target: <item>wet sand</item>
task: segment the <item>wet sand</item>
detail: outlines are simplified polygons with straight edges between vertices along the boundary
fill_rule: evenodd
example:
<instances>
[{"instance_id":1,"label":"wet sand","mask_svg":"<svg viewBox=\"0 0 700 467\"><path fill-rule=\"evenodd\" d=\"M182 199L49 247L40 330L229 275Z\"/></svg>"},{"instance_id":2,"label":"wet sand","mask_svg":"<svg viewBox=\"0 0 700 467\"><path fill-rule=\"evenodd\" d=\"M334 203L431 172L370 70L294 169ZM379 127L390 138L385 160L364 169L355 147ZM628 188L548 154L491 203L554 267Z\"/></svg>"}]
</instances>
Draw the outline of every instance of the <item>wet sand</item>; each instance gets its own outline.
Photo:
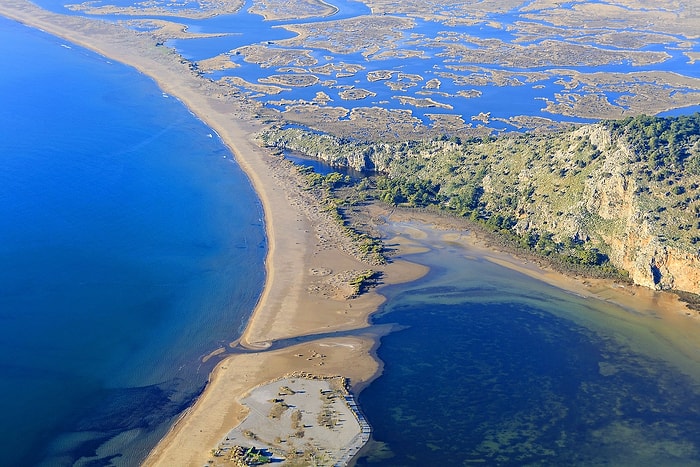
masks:
<instances>
[{"instance_id":1,"label":"wet sand","mask_svg":"<svg viewBox=\"0 0 700 467\"><path fill-rule=\"evenodd\" d=\"M266 261L266 283L260 300L240 341L243 347L264 350L275 340L341 330L360 329L366 326L368 317L383 301L381 295L373 292L349 299L347 275L371 268L383 271L383 283L397 283L417 279L426 272L424 267L398 260L381 267L368 266L352 256L349 241L340 228L303 189L303 181L288 163L256 145L252 138L261 128L254 105L240 101L226 88L201 78L168 49L156 46L153 38L101 21L52 14L22 0L4 0L0 6L0 13L30 26L38 28L131 66L154 79L165 92L179 98L187 107L220 135L250 179L263 205L269 249ZM179 421L146 460L145 465L204 465L211 457L210 452L230 430L244 419L247 411L240 401L255 388L296 371L332 376L341 375L349 378L352 389L358 390L380 372L380 365L372 356L373 338L344 337L318 340L279 350L229 356L218 364L204 393ZM472 253L571 291L623 302L632 309L644 309L652 302L654 313L667 313L670 319L680 319L679 330L687 320L674 296L636 289L634 293L618 293L617 286L604 281L589 281L566 277L491 248L482 238L445 230L445 239L463 243ZM428 225L446 230L444 218L421 219L412 214L403 221L416 223L412 230L392 240L400 253L407 254L424 250L415 240Z\"/></svg>"},{"instance_id":2,"label":"wet sand","mask_svg":"<svg viewBox=\"0 0 700 467\"><path fill-rule=\"evenodd\" d=\"M537 261L529 260L496 246L486 233L470 230L466 221L446 215L416 210L394 210L390 213L381 207L376 207L375 217L385 211L389 222L408 224L403 230L405 237L396 239L399 244L410 244L410 239L423 240L427 238L426 229L441 232L443 241L460 244L473 255L517 271L556 287L590 297L612 302L626 309L633 309L638 312L659 313L671 316L682 316L685 320L700 321L700 313L691 311L674 293L656 291L645 287L604 279L598 279L572 274L564 274L546 265L545 260Z\"/></svg>"}]
</instances>

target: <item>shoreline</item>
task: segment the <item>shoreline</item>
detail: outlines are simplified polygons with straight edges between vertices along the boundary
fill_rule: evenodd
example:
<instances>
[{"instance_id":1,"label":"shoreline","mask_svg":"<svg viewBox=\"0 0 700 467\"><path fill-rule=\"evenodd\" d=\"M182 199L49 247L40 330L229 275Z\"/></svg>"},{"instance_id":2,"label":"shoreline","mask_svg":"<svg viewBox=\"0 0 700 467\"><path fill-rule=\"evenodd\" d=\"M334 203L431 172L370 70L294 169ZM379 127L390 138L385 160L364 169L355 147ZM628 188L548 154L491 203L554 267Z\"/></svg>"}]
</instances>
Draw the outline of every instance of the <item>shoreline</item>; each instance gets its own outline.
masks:
<instances>
[{"instance_id":1,"label":"shoreline","mask_svg":"<svg viewBox=\"0 0 700 467\"><path fill-rule=\"evenodd\" d=\"M351 300L342 283L346 273L369 268L342 249L342 242L347 240L334 222L313 204L300 187L301 180L288 162L257 146L251 137L263 127L237 98L226 95L224 88L199 77L169 49L157 47L146 36L103 21L51 13L22 0L5 0L0 7L0 14L130 66L154 80L164 92L175 97L219 136L247 176L263 207L268 250L265 262L266 277L262 293L240 339L241 346L253 350L266 350L274 340L336 331L361 330L367 326L368 318L385 300L376 290ZM235 426L245 418L246 411L239 401L257 387L299 370L328 376L341 375L350 379L352 387L359 390L381 374L382 363L375 358L376 341L370 336L353 336L317 339L279 350L231 355L218 362L202 395L178 420L145 461L144 465L204 464L210 457L210 450ZM658 304L659 295L650 290L624 290L627 295L616 293L610 281L570 277L499 250L477 235L466 233L458 236L446 232L444 239L468 246L470 252L573 293L582 293L625 306L646 301ZM387 285L416 280L427 272L425 267L401 260L381 267ZM409 235L398 244L400 257L422 250L413 246ZM671 315L680 302L665 294L660 307ZM420 220L438 230L450 221ZM404 217L413 223L421 216L391 213L394 219Z\"/></svg>"},{"instance_id":2,"label":"shoreline","mask_svg":"<svg viewBox=\"0 0 700 467\"><path fill-rule=\"evenodd\" d=\"M393 238L389 241L403 243L421 253L421 241L432 234L440 242L459 245L465 258L487 261L528 276L541 282L584 299L593 299L612 306L604 314L611 319L632 323L641 318L650 332L658 336L676 351L673 363L684 373L700 383L700 341L696 338L700 332L700 317L696 311L691 310L679 296L671 292L654 290L642 286L617 282L610 279L591 278L583 275L565 274L539 261L517 255L508 249L494 245L487 233L468 229L459 219L451 219L437 213L419 212L408 210L387 210L380 208L394 224L393 231L399 223L402 229L401 238Z\"/></svg>"},{"instance_id":3,"label":"shoreline","mask_svg":"<svg viewBox=\"0 0 700 467\"><path fill-rule=\"evenodd\" d=\"M431 225L434 231L444 231L443 240L461 245L477 252L476 256L504 267L521 273L565 291L589 298L594 298L612 303L624 309L639 311L638 306L642 303L633 303L635 297L640 298L645 302L652 302L664 311L691 321L700 323L700 314L691 311L679 296L670 291L660 291L614 279L591 277L581 273L562 271L547 264L546 259L540 259L535 256L522 255L510 248L500 245L491 238L488 232L470 228L466 222L458 218L450 218L448 214L418 211L409 209L393 210L387 217L394 221Z\"/></svg>"},{"instance_id":4,"label":"shoreline","mask_svg":"<svg viewBox=\"0 0 700 467\"><path fill-rule=\"evenodd\" d=\"M153 79L163 92L176 98L191 112L219 135L247 176L263 207L268 250L265 262L266 277L262 293L238 342L244 347L253 350L265 350L274 340L368 327L368 316L385 300L374 290L353 299L347 281L354 274L372 267L351 256L347 244L351 241L336 222L302 189L302 179L290 162L275 156L254 143L252 136L263 127L254 120L252 109L235 97L228 96L224 88L198 76L171 50L156 45L149 37L104 21L52 13L23 0L8 0L0 5L0 15L97 53L105 58L120 62ZM315 373L321 376L343 376L349 379L351 387L360 387L376 376L379 366L369 350L375 345L374 339L366 337L343 337L322 339L280 350L227 356L217 364L204 391L193 405L178 418L174 425L144 461L144 465L164 465L206 463L210 456L210 451L228 431L242 421L246 412L238 401L256 387L294 371ZM425 273L425 267L400 261L374 268L382 271L384 283L398 283L417 279ZM298 356L307 351L323 355L323 359L309 361ZM349 369L347 361L354 361Z\"/></svg>"}]
</instances>

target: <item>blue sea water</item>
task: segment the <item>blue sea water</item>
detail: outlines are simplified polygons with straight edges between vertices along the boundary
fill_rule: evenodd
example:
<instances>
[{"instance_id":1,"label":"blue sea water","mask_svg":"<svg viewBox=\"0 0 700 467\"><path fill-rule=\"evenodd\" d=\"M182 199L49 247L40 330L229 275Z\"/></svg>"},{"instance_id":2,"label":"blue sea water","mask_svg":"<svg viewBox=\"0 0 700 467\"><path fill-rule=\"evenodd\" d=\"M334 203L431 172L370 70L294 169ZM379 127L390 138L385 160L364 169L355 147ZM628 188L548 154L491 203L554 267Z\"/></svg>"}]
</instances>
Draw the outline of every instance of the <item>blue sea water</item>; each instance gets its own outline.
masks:
<instances>
[{"instance_id":1,"label":"blue sea water","mask_svg":"<svg viewBox=\"0 0 700 467\"><path fill-rule=\"evenodd\" d=\"M0 464L67 465L93 457L125 464L136 463L198 392L209 370L197 358L234 337L258 294L263 268L247 270L240 265L261 264L263 242L257 204L222 145L176 103L130 70L38 34L2 22L0 49L10 67L0 79L3 95L0 188L1 247L0 338L4 440ZM385 336L378 351L385 373L363 392L360 401L374 429L374 441L358 465L534 465L698 465L698 383L664 360L630 347L626 329L586 326L562 311L576 311L579 318L598 314L585 302L491 264L466 260L450 248L420 257L433 271L424 281L387 290L389 301L376 323L398 323L404 330ZM235 210L255 204L251 218ZM492 89L497 103L505 102L503 93ZM191 51L204 55L204 41ZM225 51L217 41L211 53Z\"/></svg>"},{"instance_id":2,"label":"blue sea water","mask_svg":"<svg viewBox=\"0 0 700 467\"><path fill-rule=\"evenodd\" d=\"M0 384L0 465L70 465L95 461L91 465L135 465L144 457L179 414L203 388L213 361L202 365L201 357L238 337L259 296L264 279L263 261L266 248L261 207L248 181L221 141L177 100L162 93L152 81L129 68L45 34L0 17L0 56L6 65L0 78Z\"/></svg>"},{"instance_id":3,"label":"blue sea water","mask_svg":"<svg viewBox=\"0 0 700 467\"><path fill-rule=\"evenodd\" d=\"M393 323L396 330L382 338L377 353L384 365L382 374L360 394L359 401L373 430L372 441L358 461L357 466L480 465L520 466L527 465L574 465L685 466L700 465L700 373L696 353L691 367L680 363L683 359L678 350L669 350L675 343L659 334L658 320L603 302L573 295L472 255L469 251L434 236L421 242L432 250L413 259L432 268L427 277L412 284L383 289L389 300L372 322L386 326Z\"/></svg>"}]
</instances>

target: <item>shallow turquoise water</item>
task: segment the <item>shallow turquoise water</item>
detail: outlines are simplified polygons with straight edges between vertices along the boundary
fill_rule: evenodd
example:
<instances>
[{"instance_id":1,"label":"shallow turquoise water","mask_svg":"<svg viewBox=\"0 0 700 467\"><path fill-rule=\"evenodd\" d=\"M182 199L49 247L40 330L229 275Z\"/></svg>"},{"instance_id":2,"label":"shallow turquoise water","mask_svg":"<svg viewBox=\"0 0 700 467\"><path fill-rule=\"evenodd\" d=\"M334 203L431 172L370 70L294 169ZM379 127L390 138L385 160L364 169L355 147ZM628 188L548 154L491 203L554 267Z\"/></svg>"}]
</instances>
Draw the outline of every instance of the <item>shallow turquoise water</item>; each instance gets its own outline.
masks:
<instances>
[{"instance_id":1,"label":"shallow turquoise water","mask_svg":"<svg viewBox=\"0 0 700 467\"><path fill-rule=\"evenodd\" d=\"M613 305L572 295L492 263L470 257L468 251L435 238L424 241L435 249L413 259L431 267L431 274L417 283L385 289L389 300L373 321L377 324L395 323L400 330L383 337L377 354L384 363L384 373L360 394L359 401L373 429L373 440L358 466L458 465L700 465L700 389L696 362L694 376L669 359L668 343L654 333L655 320L619 310Z\"/></svg>"},{"instance_id":2,"label":"shallow turquoise water","mask_svg":"<svg viewBox=\"0 0 700 467\"><path fill-rule=\"evenodd\" d=\"M174 98L163 95L153 82L131 69L7 20L0 19L0 55L7 64L0 78L0 325L0 434L0 465L67 465L93 457L100 466L112 457L116 465L133 465L142 459L178 414L202 389L210 368L199 363L202 356L238 337L259 295L264 278L265 241L261 207L249 183L220 140Z\"/></svg>"}]
</instances>

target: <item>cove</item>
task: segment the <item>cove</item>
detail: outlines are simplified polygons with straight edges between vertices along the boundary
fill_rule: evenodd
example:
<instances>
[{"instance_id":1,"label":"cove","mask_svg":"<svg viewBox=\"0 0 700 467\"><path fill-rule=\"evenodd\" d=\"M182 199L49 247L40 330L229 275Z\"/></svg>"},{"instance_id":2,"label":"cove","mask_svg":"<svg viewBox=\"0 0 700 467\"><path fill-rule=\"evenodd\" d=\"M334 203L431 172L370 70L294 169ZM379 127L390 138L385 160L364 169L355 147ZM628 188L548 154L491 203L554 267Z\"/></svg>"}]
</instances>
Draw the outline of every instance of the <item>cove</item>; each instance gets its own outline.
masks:
<instances>
[{"instance_id":1,"label":"cove","mask_svg":"<svg viewBox=\"0 0 700 467\"><path fill-rule=\"evenodd\" d=\"M410 258L431 268L429 275L415 283L383 289L388 301L372 322L399 329L382 338L376 355L384 364L383 373L360 394L359 402L373 430L373 440L356 464L361 466L454 465L700 465L700 374L697 356L683 354L680 334L675 342L664 337L659 318L623 309L611 303L577 296L486 260L434 232L415 242L431 250Z\"/></svg>"}]
</instances>

